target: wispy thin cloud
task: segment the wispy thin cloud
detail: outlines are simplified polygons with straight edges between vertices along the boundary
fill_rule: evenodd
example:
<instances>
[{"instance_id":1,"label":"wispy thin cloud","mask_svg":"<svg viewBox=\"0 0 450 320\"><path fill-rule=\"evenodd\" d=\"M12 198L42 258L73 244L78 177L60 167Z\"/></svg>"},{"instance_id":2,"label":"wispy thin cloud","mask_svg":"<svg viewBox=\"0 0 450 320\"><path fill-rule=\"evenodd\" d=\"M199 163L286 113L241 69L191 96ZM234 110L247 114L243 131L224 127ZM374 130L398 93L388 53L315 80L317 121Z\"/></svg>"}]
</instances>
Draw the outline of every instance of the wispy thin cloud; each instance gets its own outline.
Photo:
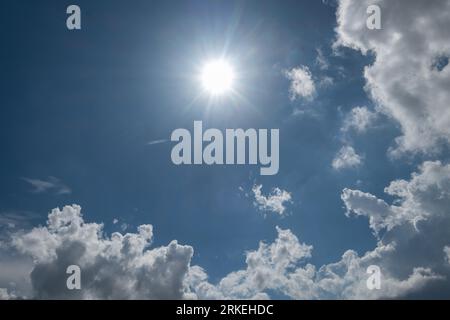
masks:
<instances>
[{"instance_id":1,"label":"wispy thin cloud","mask_svg":"<svg viewBox=\"0 0 450 320\"><path fill-rule=\"evenodd\" d=\"M147 145L154 145L163 143L168 142L168 139L158 139L160 140L156 140L148 142Z\"/></svg>"},{"instance_id":2,"label":"wispy thin cloud","mask_svg":"<svg viewBox=\"0 0 450 320\"><path fill-rule=\"evenodd\" d=\"M316 49L317 53L316 59L315 62L318 65L321 70L326 70L330 67L329 63L324 54L322 50L320 49Z\"/></svg>"},{"instance_id":3,"label":"wispy thin cloud","mask_svg":"<svg viewBox=\"0 0 450 320\"><path fill-rule=\"evenodd\" d=\"M17 210L11 210L9 211L4 211L0 212L0 250L2 247L2 242L9 238L10 232L21 229L27 229L37 222L40 217L37 213L29 211Z\"/></svg>"},{"instance_id":4,"label":"wispy thin cloud","mask_svg":"<svg viewBox=\"0 0 450 320\"><path fill-rule=\"evenodd\" d=\"M72 190L58 178L50 176L46 179L35 179L23 177L22 179L28 183L32 186L31 192L36 193L43 193L52 192L58 195L71 194Z\"/></svg>"},{"instance_id":5,"label":"wispy thin cloud","mask_svg":"<svg viewBox=\"0 0 450 320\"><path fill-rule=\"evenodd\" d=\"M300 67L293 68L284 72L285 77L291 81L289 90L292 102L298 98L302 98L312 100L315 94L316 90L315 84L310 71L307 66L298 66Z\"/></svg>"},{"instance_id":6,"label":"wispy thin cloud","mask_svg":"<svg viewBox=\"0 0 450 320\"><path fill-rule=\"evenodd\" d=\"M339 170L349 168L354 168L358 167L362 164L363 160L362 156L357 154L352 146L343 146L336 155L332 163L332 167L336 170Z\"/></svg>"}]
</instances>

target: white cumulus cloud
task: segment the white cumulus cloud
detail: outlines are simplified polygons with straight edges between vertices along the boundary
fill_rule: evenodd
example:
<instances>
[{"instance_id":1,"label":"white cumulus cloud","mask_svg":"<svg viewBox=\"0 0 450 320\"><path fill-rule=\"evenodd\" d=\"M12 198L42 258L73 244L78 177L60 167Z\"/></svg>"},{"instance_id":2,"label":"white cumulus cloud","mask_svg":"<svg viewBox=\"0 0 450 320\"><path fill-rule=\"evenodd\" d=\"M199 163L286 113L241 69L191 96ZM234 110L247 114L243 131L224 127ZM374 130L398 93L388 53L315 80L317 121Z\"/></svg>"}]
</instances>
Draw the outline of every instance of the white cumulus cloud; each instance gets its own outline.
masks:
<instances>
[{"instance_id":1,"label":"white cumulus cloud","mask_svg":"<svg viewBox=\"0 0 450 320\"><path fill-rule=\"evenodd\" d=\"M16 297L16 296L8 292L9 291L5 288L0 288L0 300L6 300L15 299Z\"/></svg>"},{"instance_id":2,"label":"white cumulus cloud","mask_svg":"<svg viewBox=\"0 0 450 320\"><path fill-rule=\"evenodd\" d=\"M29 277L33 288L32 297L40 299L69 298L98 299L145 299L188 298L190 293L184 281L189 269L193 247L180 245L174 240L166 246L150 248L153 235L152 225L140 225L136 233L123 234L116 232L109 237L104 234L102 224L85 222L81 214L81 208L75 205L53 210L49 215L46 226L34 228L27 232L18 232L12 236L12 246L23 255L33 257L34 265ZM68 290L66 286L66 268L70 265L79 265L82 273L82 290Z\"/></svg>"},{"instance_id":3,"label":"white cumulus cloud","mask_svg":"<svg viewBox=\"0 0 450 320\"><path fill-rule=\"evenodd\" d=\"M263 211L269 211L277 213L280 215L283 215L286 209L285 204L292 201L291 193L288 192L277 187L272 189L271 193L266 196L262 194L262 185L254 185L252 189L255 198L254 205Z\"/></svg>"},{"instance_id":4,"label":"white cumulus cloud","mask_svg":"<svg viewBox=\"0 0 450 320\"><path fill-rule=\"evenodd\" d=\"M289 90L290 94L291 100L296 100L297 98L301 98L312 99L316 91L316 87L310 71L307 66L299 66L286 71L285 72L285 76L291 81Z\"/></svg>"},{"instance_id":5,"label":"white cumulus cloud","mask_svg":"<svg viewBox=\"0 0 450 320\"><path fill-rule=\"evenodd\" d=\"M278 236L272 244L261 243L258 249L247 253L247 268L229 273L216 285L209 284L205 273L196 285L202 291L196 291L200 298L220 297L233 298L254 298L273 290L295 299L369 299L410 297L415 298L426 297L432 294L445 299L450 293L450 266L444 256L448 255L450 238L450 165L444 165L439 162L425 162L409 180L395 180L385 189L388 194L396 198L392 205L367 193L356 190L343 190L344 203L349 211L368 217L372 228L378 231L385 230L374 249L359 256L354 250L347 250L338 262L323 265L318 268L306 261L312 254L312 247L300 242L291 231L278 228ZM366 283L368 278L367 268L372 265L378 265L382 274L380 290L369 290ZM284 254L279 254L279 247Z\"/></svg>"},{"instance_id":6,"label":"white cumulus cloud","mask_svg":"<svg viewBox=\"0 0 450 320\"><path fill-rule=\"evenodd\" d=\"M343 132L352 129L359 133L362 133L369 129L373 122L376 118L376 113L371 111L365 106L359 106L352 109L346 117L344 121L344 124L342 128Z\"/></svg>"},{"instance_id":7,"label":"white cumulus cloud","mask_svg":"<svg viewBox=\"0 0 450 320\"><path fill-rule=\"evenodd\" d=\"M338 152L332 162L332 166L335 170L339 170L349 168L353 168L357 167L361 165L363 160L363 157L357 154L352 146L343 146Z\"/></svg>"},{"instance_id":8,"label":"white cumulus cloud","mask_svg":"<svg viewBox=\"0 0 450 320\"><path fill-rule=\"evenodd\" d=\"M31 273L27 267L23 269L21 279L28 279L32 293L25 294L19 290L23 285L12 290L3 279L0 283L0 296L5 299L19 297L46 299L53 298L122 299L268 299L273 292L295 299L364 299L422 297L448 297L450 293L450 265L448 261L450 238L450 165L437 162L424 162L410 178L392 181L385 189L392 201L383 200L363 191L343 189L342 196L348 215L353 214L368 218L370 226L377 235L377 245L362 255L349 248L337 262L316 266L309 262L313 252L313 246L302 242L291 230L276 227L277 237L271 242L261 241L257 248L246 253L246 267L231 272L215 283L210 282L207 271L199 266L191 265L193 247L186 245L180 245L175 239L166 246L152 247L153 229L152 225L141 225L135 233L114 233L109 236L104 233L102 224L86 222L81 214L81 207L74 205L54 210L49 214L47 225L12 233L9 247L25 258L31 258ZM82 290L66 290L66 267L73 264L80 266L82 273ZM368 276L366 269L372 265L378 265L382 274L380 290L368 290L366 283Z\"/></svg>"},{"instance_id":9,"label":"white cumulus cloud","mask_svg":"<svg viewBox=\"0 0 450 320\"><path fill-rule=\"evenodd\" d=\"M366 88L375 102L380 106L380 110L397 121L402 128L402 135L396 139L396 145L391 151L392 155L397 156L407 152L438 152L441 144L450 142L450 110L448 106L450 99L450 67L436 61L443 61L450 56L450 2L445 0L428 1L416 0L391 0L387 1L375 0L340 0L337 12L337 44L360 50L364 55L371 51L375 56L374 62L365 68L364 75L367 83ZM382 30L370 30L366 28L367 6L377 4L381 9Z\"/></svg>"}]
</instances>

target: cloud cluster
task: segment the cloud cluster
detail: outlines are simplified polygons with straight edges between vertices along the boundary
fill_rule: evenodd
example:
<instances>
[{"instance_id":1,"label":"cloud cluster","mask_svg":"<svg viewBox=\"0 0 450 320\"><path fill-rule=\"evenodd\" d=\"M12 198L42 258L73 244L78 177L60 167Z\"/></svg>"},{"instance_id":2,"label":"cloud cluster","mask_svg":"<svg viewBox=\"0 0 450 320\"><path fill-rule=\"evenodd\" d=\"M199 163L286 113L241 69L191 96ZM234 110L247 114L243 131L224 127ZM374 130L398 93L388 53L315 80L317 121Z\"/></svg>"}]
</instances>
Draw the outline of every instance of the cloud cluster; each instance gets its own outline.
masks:
<instances>
[{"instance_id":1,"label":"cloud cluster","mask_svg":"<svg viewBox=\"0 0 450 320\"><path fill-rule=\"evenodd\" d=\"M357 106L351 110L344 120L344 124L342 128L342 131L354 130L358 133L362 133L368 130L376 118L376 113L371 111L365 106Z\"/></svg>"},{"instance_id":2,"label":"cloud cluster","mask_svg":"<svg viewBox=\"0 0 450 320\"><path fill-rule=\"evenodd\" d=\"M355 190L345 189L342 194L342 198L349 213L365 216L369 218L371 228L377 236L383 231L381 243L392 245L395 249L392 254L385 255L381 261L385 269L389 270L397 276L405 276L412 266L420 267L426 270L432 270L436 277L447 280L445 286L440 290L441 297L448 297L450 293L450 286L448 281L450 274L445 258L446 248L450 242L450 166L437 161L423 163L419 168L418 172L412 174L410 180L394 180L389 186L385 188L385 192L396 200L391 204L370 194Z\"/></svg>"},{"instance_id":3,"label":"cloud cluster","mask_svg":"<svg viewBox=\"0 0 450 320\"><path fill-rule=\"evenodd\" d=\"M396 139L396 145L391 151L392 155L397 156L407 152L437 152L441 144L450 142L450 110L447 105L450 100L450 68L443 63L450 55L450 2L445 0L426 2L419 0L393 0L387 1L375 0L340 0L337 12L337 44L360 50L364 55L372 51L376 57L373 64L365 68L366 87L375 102L380 106L380 110L397 121L401 126L403 135ZM370 30L366 27L367 7L375 4L381 7L381 30Z\"/></svg>"},{"instance_id":4,"label":"cloud cluster","mask_svg":"<svg viewBox=\"0 0 450 320\"><path fill-rule=\"evenodd\" d=\"M254 185L252 189L255 198L254 205L259 209L263 211L268 211L277 213L282 216L285 212L286 208L285 204L292 201L291 193L288 192L277 187L273 189L269 195L265 196L262 193L261 188L262 190L262 185Z\"/></svg>"},{"instance_id":5,"label":"cloud cluster","mask_svg":"<svg viewBox=\"0 0 450 320\"><path fill-rule=\"evenodd\" d=\"M339 170L349 168L354 168L358 167L362 164L363 160L363 157L357 154L352 146L343 146L338 152L332 162L332 166L335 170Z\"/></svg>"},{"instance_id":6,"label":"cloud cluster","mask_svg":"<svg viewBox=\"0 0 450 320\"><path fill-rule=\"evenodd\" d=\"M276 227L278 235L273 243L267 244L261 241L257 250L247 252L246 257L247 269L236 271L231 273L226 276L215 286L207 282L207 277L203 270L198 269L196 274L201 274L194 285L195 290L199 298L204 299L213 299L218 297L228 299L266 299L270 296L265 292L269 289L283 291L289 284L289 280L285 275L289 273L301 262L311 256L312 246L307 245L299 242L298 238L289 230L285 230Z\"/></svg>"},{"instance_id":7,"label":"cloud cluster","mask_svg":"<svg viewBox=\"0 0 450 320\"><path fill-rule=\"evenodd\" d=\"M439 162L425 162L409 180L395 180L385 189L388 194L396 198L393 205L362 191L345 189L341 194L348 211L369 218L371 228L377 233L384 231L375 248L360 256L353 250L345 251L340 261L319 267L304 262L312 255L312 247L300 242L291 231L277 228L278 238L271 244L260 243L259 249L247 253L247 268L233 272L223 278L217 286L207 283L206 275L196 284L196 288L206 289L196 291L200 298L224 297L229 298L253 298L269 291L274 291L295 299L365 299L415 297L426 297L433 293L435 297L444 298L450 296L450 265L448 261L450 238L450 165L445 165ZM366 283L368 277L367 268L372 265L378 265L382 273L381 290L368 290Z\"/></svg>"},{"instance_id":8,"label":"cloud cluster","mask_svg":"<svg viewBox=\"0 0 450 320\"><path fill-rule=\"evenodd\" d=\"M150 249L153 233L152 225L141 225L136 233L121 234L117 232L108 237L103 234L103 224L86 223L81 214L81 209L77 204L59 209L55 209L49 214L47 226L34 228L27 232L18 232L13 234L11 243L14 248L23 255L32 257L34 262L30 278L33 290L32 297L40 299L67 299L72 298L95 299L159 299L172 298L176 299L189 298L189 293L184 281L188 272L193 251L192 247L180 245L175 240L166 246ZM66 270L69 265L78 265L82 271L81 290L68 290L66 286Z\"/></svg>"},{"instance_id":9,"label":"cloud cluster","mask_svg":"<svg viewBox=\"0 0 450 320\"><path fill-rule=\"evenodd\" d=\"M14 256L21 261L28 261L21 270L13 270L0 260L0 299L27 297L42 299L69 299L73 298L96 299L218 299L266 299L273 293L296 299L342 299L422 297L449 298L450 292L450 165L437 161L426 161L407 179L394 180L385 188L386 200L360 190L344 189L341 195L348 217L356 216L366 218L377 242L375 248L363 254L348 249L337 262L316 266L308 261L313 253L313 246L302 242L290 229L276 228L277 236L272 242L261 241L256 249L246 252L246 267L231 272L216 283L210 283L206 269L191 264L193 247L173 241L166 246L152 247L153 229L151 225L140 225L135 233L105 235L102 224L84 220L79 206L75 205L53 210L48 217L47 225L21 231L14 229L7 244L2 238L0 249L14 250L7 258ZM393 153L438 151L441 143L450 143L450 91L450 69L447 65L450 54L450 2L442 0L427 2L419 0L340 0L337 12L337 44L359 50L364 54L374 52L375 62L365 69L367 88L380 110L399 122L402 132ZM300 66L284 73L291 82L290 90L291 99L303 98L310 99L315 95L316 87L308 67ZM291 201L291 194L276 187L267 197L262 194L262 185L252 188L257 208L282 215L285 211L285 203ZM360 166L362 159L351 146L344 146L333 161L333 168L338 169ZM373 119L366 107L353 109L345 126L360 132L366 130ZM71 193L55 177L47 180L25 179L38 192ZM366 29L366 7L377 3L382 9L382 30ZM77 264L82 270L81 290L68 290L66 286L66 267ZM366 268L372 265L378 265L382 273L381 290L368 290ZM13 277L25 279L30 283L30 294L19 291L27 285L11 286L2 278L14 272L22 272Z\"/></svg>"},{"instance_id":10,"label":"cloud cluster","mask_svg":"<svg viewBox=\"0 0 450 320\"><path fill-rule=\"evenodd\" d=\"M10 294L6 288L0 288L0 300L6 300L15 299L16 297L12 294Z\"/></svg>"},{"instance_id":11,"label":"cloud cluster","mask_svg":"<svg viewBox=\"0 0 450 320\"><path fill-rule=\"evenodd\" d=\"M347 214L353 213L357 215L367 216L370 222L370 226L377 235L380 231L385 229L389 231L395 227L408 223L412 225L415 229L419 231L421 221L425 222L433 215L437 215L446 218L449 214L445 206L450 204L450 165L443 165L438 161L436 162L426 162L421 165L419 169L419 173L414 173L410 181L402 180L394 180L389 186L385 188L385 192L389 195L398 198L398 204L388 205L385 201L378 199L373 195L356 190L344 189L341 197L347 209Z\"/></svg>"},{"instance_id":12,"label":"cloud cluster","mask_svg":"<svg viewBox=\"0 0 450 320\"><path fill-rule=\"evenodd\" d=\"M101 224L85 222L78 205L66 206L62 210L54 209L49 215L47 225L22 232L17 231L12 235L11 245L23 255L33 258L33 267L29 278L33 289L32 297L38 298L143 299L151 298L192 299L267 299L273 292L295 299L367 299L435 296L442 298L450 296L450 265L449 261L450 245L450 166L439 162L424 162L409 180L393 180L385 190L387 194L395 199L391 204L370 194L357 190L344 189L341 195L348 213L369 218L370 226L377 237L377 244L375 248L361 255L352 250L346 250L339 261L317 267L307 261L312 255L313 247L300 241L289 229L276 228L277 236L272 243L260 242L258 249L246 252L246 268L231 272L216 283L209 282L207 272L200 267L191 265L193 247L180 245L174 240L168 246L150 248L154 230L151 225L141 225L136 233L104 235ZM82 272L82 291L69 291L66 287L66 267L72 264L80 265ZM378 265L382 273L380 290L369 290L366 284L368 277L367 268L372 265ZM5 290L0 290L3 299L12 296Z\"/></svg>"},{"instance_id":13,"label":"cloud cluster","mask_svg":"<svg viewBox=\"0 0 450 320\"><path fill-rule=\"evenodd\" d=\"M289 91L291 100L295 100L298 98L312 99L316 92L316 87L310 71L307 66L299 66L286 71L285 72L285 77L291 81Z\"/></svg>"}]
</instances>

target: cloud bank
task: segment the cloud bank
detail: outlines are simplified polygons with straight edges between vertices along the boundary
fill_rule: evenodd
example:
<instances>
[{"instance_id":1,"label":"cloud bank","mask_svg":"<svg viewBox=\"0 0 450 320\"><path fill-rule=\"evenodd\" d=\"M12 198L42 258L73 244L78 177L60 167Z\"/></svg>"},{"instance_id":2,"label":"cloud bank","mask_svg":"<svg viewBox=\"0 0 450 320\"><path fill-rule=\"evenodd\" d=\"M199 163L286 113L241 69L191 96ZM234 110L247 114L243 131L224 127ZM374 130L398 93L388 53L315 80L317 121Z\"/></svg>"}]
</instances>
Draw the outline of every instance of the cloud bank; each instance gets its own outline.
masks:
<instances>
[{"instance_id":1,"label":"cloud bank","mask_svg":"<svg viewBox=\"0 0 450 320\"><path fill-rule=\"evenodd\" d=\"M337 12L337 46L341 45L356 49L365 54L371 52L376 56L373 64L365 68L366 89L382 111L400 124L402 135L396 139L396 145L390 150L392 155L398 156L404 153L415 153L438 152L442 143L450 143L450 110L447 105L450 100L450 68L435 61L443 61L450 56L450 2L445 0L428 1L414 0L409 1L399 0L380 1L366 0L340 0ZM366 28L367 7L374 4L380 5L382 30L370 30Z\"/></svg>"},{"instance_id":2,"label":"cloud bank","mask_svg":"<svg viewBox=\"0 0 450 320\"><path fill-rule=\"evenodd\" d=\"M386 187L385 192L396 200L391 204L364 191L343 189L342 197L348 215L366 216L377 240L376 248L361 255L350 249L343 253L341 260L318 267L308 262L313 253L313 246L302 242L288 229L276 228L277 236L271 244L261 241L257 249L246 252L246 268L231 272L216 283L209 282L207 271L191 263L193 248L187 245L180 245L175 239L166 246L152 248L153 229L152 225L140 225L135 233L105 235L102 224L84 222L80 206L74 205L52 210L48 217L47 225L26 231L16 231L11 235L10 248L23 256L32 258L31 272L22 276L30 282L32 290L28 297L43 299L59 298L120 299L267 299L274 292L295 299L366 299L437 296L441 298L450 297L450 266L449 262L450 242L450 166L439 162L424 162L409 180L394 180ZM72 264L80 266L82 273L82 290L67 290L66 285L66 267ZM366 269L371 265L378 265L382 273L381 290L368 290ZM13 295L3 288L0 292L2 299L27 296L16 291Z\"/></svg>"},{"instance_id":3,"label":"cloud bank","mask_svg":"<svg viewBox=\"0 0 450 320\"><path fill-rule=\"evenodd\" d=\"M11 238L11 246L21 254L33 258L33 267L29 276L32 286L31 297L39 299L161 299L171 298L176 299L189 298L189 292L184 282L193 252L193 247L180 245L175 240L163 247L149 249L153 236L153 227L149 225L140 225L136 233L127 233L123 235L117 232L108 237L103 233L103 224L85 222L81 213L81 206L73 205L59 209L55 209L49 214L46 226L34 228L29 231L14 233ZM70 265L78 265L82 271L82 290L68 290L66 286L66 268Z\"/></svg>"}]
</instances>

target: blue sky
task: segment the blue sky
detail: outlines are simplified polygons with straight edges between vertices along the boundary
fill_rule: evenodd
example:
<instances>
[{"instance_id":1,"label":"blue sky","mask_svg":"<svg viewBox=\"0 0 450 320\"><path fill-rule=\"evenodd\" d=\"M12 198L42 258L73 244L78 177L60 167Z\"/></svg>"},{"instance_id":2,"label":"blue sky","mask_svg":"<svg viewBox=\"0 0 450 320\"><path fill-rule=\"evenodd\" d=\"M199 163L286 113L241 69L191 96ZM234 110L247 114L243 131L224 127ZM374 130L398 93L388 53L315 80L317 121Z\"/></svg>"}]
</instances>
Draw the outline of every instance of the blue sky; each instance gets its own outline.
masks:
<instances>
[{"instance_id":1,"label":"blue sky","mask_svg":"<svg viewBox=\"0 0 450 320\"><path fill-rule=\"evenodd\" d=\"M25 218L27 227L45 225L50 209L73 204L81 205L85 222L104 222L104 234L134 232L139 225L150 224L154 227L153 247L166 246L173 238L194 248L191 264L200 266L208 273L210 283L217 283L229 273L246 267L245 252L257 249L259 241L270 243L277 238L276 226L289 230L302 242L313 245L315 251L308 262L319 267L340 260L345 250L353 250L361 256L378 245L365 216L348 218L341 195L344 188L363 190L390 203L395 197L385 194L384 188L397 179L408 179L424 160L446 160L446 153L412 153L397 160L388 155L396 145L395 138L405 134L403 123L387 112L382 112L367 90L364 68L374 64L375 53L364 54L347 46L332 49L337 37L336 4L317 1L135 1L79 1L82 14L82 30L68 31L65 25L67 1L2 1L0 13L2 48L1 56L0 161L0 212L4 217L13 213ZM169 141L171 132L178 128L192 129L194 120L202 120L205 128L280 128L280 170L276 176L260 176L258 166L175 166L169 154L175 143ZM234 84L242 98L225 95L211 102L202 92L197 76L205 61L221 56L229 60L238 76ZM266 197L274 187L289 192L292 198L283 215L261 209L254 205L253 185L261 185ZM288 71L300 66L308 67L315 86L315 97L291 97ZM343 129L355 106L364 108L376 117L363 132ZM361 158L361 164L334 169L332 163L341 148L350 145ZM52 183L37 192L31 179ZM326 66L319 64L318 55L326 61Z\"/></svg>"}]
</instances>

